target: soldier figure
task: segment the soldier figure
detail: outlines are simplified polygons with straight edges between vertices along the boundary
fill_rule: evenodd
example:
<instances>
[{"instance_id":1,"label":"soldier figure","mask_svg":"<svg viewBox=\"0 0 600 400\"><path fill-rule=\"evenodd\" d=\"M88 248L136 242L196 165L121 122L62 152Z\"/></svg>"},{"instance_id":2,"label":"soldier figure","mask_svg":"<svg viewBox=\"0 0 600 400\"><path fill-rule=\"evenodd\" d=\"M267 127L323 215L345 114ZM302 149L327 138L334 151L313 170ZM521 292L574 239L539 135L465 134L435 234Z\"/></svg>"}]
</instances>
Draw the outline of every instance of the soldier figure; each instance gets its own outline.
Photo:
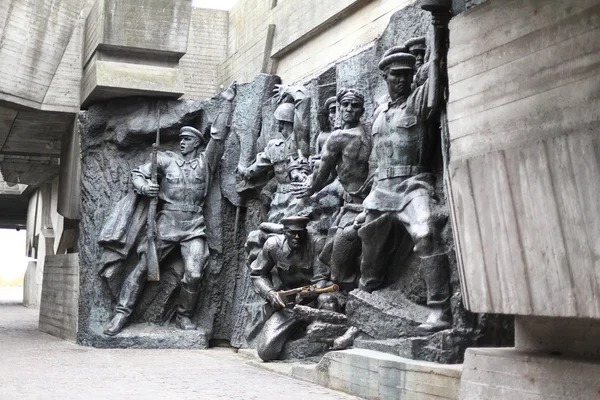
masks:
<instances>
[{"instance_id":1,"label":"soldier figure","mask_svg":"<svg viewBox=\"0 0 600 400\"><path fill-rule=\"evenodd\" d=\"M160 261L179 244L185 269L181 287L180 303L176 315L176 324L180 329L191 330L197 328L190 320L198 295L199 285L202 273L208 261L209 252L206 240L205 224L203 209L209 185L224 151L225 141L229 132L229 120L236 91L236 82L220 95L223 100L220 111L211 129L211 137L204 152L200 150L205 140L203 135L193 127L185 126L180 129L180 154L169 151L157 153L157 170L162 179L161 185L151 183L151 164L147 163L132 171L132 182L135 189L140 195L160 198L163 208L158 214L156 222L157 230L156 246ZM118 334L125 326L142 291L147 278L148 270L145 251L147 243L143 242L138 248L139 262L123 283L121 288L115 315L105 328L104 333L111 336Z\"/></svg>"},{"instance_id":2,"label":"soldier figure","mask_svg":"<svg viewBox=\"0 0 600 400\"><path fill-rule=\"evenodd\" d=\"M330 266L332 281L340 285L344 289L352 289L356 287L360 262L361 247L357 232L353 227L354 219L363 211L362 203L368 192L369 159L371 152L371 137L359 122L364 112L364 96L357 91L342 89L337 96L337 101L340 105L342 128L331 133L321 153L321 162L319 168L302 184L297 184L295 194L300 197L307 197L324 188L332 174L338 178L343 188L343 194L344 204L331 229L327 249L322 256L322 260Z\"/></svg>"},{"instance_id":3,"label":"soldier figure","mask_svg":"<svg viewBox=\"0 0 600 400\"><path fill-rule=\"evenodd\" d=\"M414 70L417 71L424 65L425 61L425 56L427 47L426 43L426 39L425 35L420 37L416 37L410 39L405 42L405 46L409 53L415 57L415 63Z\"/></svg>"},{"instance_id":4,"label":"soldier figure","mask_svg":"<svg viewBox=\"0 0 600 400\"><path fill-rule=\"evenodd\" d=\"M278 290L290 289L315 283L319 289L331 285L327 267L319 261L317 256L321 249L323 240L317 240L309 236L306 229L309 218L295 216L281 219L284 229L284 234L271 235L266 241L256 260L252 263L250 275L257 293L267 301L271 308L272 313L266 321L260 333L257 346L258 354L264 361L277 359L290 336L307 324L303 321L295 318L291 309L286 307L285 299L278 294ZM275 283L273 274L279 278L280 284ZM307 302L316 300L308 298Z\"/></svg>"},{"instance_id":5,"label":"soldier figure","mask_svg":"<svg viewBox=\"0 0 600 400\"><path fill-rule=\"evenodd\" d=\"M334 129L335 123L335 119L337 110L336 97L334 96L328 98L325 102L322 110L319 116L319 122L321 131L317 137L316 150L317 156L320 155L324 148L326 142L329 137Z\"/></svg>"},{"instance_id":6,"label":"soldier figure","mask_svg":"<svg viewBox=\"0 0 600 400\"><path fill-rule=\"evenodd\" d=\"M422 36L420 37L412 38L405 42L405 46L410 53L415 56L416 60L415 64L413 86L420 86L427 80L429 67L429 63L430 49L427 45L426 37Z\"/></svg>"},{"instance_id":7,"label":"soldier figure","mask_svg":"<svg viewBox=\"0 0 600 400\"><path fill-rule=\"evenodd\" d=\"M434 175L429 172L437 139L428 128L428 121L435 115L440 99L440 28L445 28L447 22L434 14L434 45L431 51L428 80L411 92L416 57L404 51L404 47L397 47L387 52L378 65L388 86L390 101L380 106L375 112L372 132L373 136L374 156L371 161L377 163L373 185L370 193L363 203L365 211L357 217L355 224L363 244L360 287L368 291L378 288L385 277L385 267L389 265L390 249L385 239L391 236L396 226L403 225L413 239L415 251L421 260L421 267L427 288L427 300L431 310L428 320L417 328L417 332L423 334L431 333L451 327L450 296L447 250L442 244L441 231L448 217L435 208Z\"/></svg>"},{"instance_id":8,"label":"soldier figure","mask_svg":"<svg viewBox=\"0 0 600 400\"><path fill-rule=\"evenodd\" d=\"M269 209L268 221L276 223L284 216L285 210L292 202L291 181L303 181L309 173L308 156L309 152L308 139L308 120L310 109L310 100L306 88L299 86L281 86L276 89L281 103L273 114L278 123L278 128L283 138L274 139L270 140L264 150L257 155L256 160L252 165L246 168L239 166L238 171L245 180L253 180L273 169L277 186Z\"/></svg>"}]
</instances>

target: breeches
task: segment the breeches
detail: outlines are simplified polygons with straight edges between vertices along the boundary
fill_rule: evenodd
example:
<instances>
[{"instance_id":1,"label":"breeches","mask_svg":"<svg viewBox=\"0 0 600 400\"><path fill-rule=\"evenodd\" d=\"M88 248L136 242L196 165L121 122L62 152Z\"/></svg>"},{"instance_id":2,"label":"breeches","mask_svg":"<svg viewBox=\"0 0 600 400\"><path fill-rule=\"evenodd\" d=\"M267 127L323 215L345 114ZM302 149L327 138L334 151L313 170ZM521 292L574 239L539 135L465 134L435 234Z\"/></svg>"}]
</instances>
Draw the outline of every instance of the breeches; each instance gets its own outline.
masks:
<instances>
[{"instance_id":1,"label":"breeches","mask_svg":"<svg viewBox=\"0 0 600 400\"><path fill-rule=\"evenodd\" d=\"M398 240L401 235L402 226L408 233L414 242L414 250L421 259L421 269L428 288L428 304L444 303L449 297L448 271L446 249L441 238L441 232L447 220L447 216L440 212L436 212L431 199L427 195L413 198L403 210L383 212L374 210L368 210L366 221L358 233L362 241L362 256L360 286L370 292L384 284L388 266L393 263L392 257L399 245Z\"/></svg>"}]
</instances>

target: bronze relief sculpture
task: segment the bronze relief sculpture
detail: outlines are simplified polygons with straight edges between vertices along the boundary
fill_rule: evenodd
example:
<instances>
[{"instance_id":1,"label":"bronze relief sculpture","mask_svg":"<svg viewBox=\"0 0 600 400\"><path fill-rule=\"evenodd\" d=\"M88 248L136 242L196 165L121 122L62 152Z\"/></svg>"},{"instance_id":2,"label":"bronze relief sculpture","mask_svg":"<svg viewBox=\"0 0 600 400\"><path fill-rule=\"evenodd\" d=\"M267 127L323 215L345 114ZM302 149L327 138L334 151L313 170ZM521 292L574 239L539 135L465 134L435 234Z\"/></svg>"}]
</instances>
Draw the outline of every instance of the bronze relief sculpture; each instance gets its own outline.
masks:
<instances>
[{"instance_id":1,"label":"bronze relief sculpture","mask_svg":"<svg viewBox=\"0 0 600 400\"><path fill-rule=\"evenodd\" d=\"M206 228L203 211L209 185L224 151L224 143L229 133L229 121L232 110L232 102L236 94L236 82L220 95L222 100L221 109L210 131L211 137L206 144L203 134L193 127L185 126L180 129L180 153L168 151L156 153L156 166L158 175L162 178L160 184L152 181L152 163L144 164L132 171L132 185L139 196L160 199L160 209L156 218L156 248L159 261L163 260L175 247L179 247L183 258L184 270L178 307L176 313L176 323L179 328L185 330L197 329L190 319L199 293L199 283L208 260L208 246L206 242ZM142 241L136 248L129 251L137 251L139 258L137 264L124 280L117 296L117 304L111 321L105 326L104 333L109 336L117 335L126 325L135 305L143 290L148 277L148 239ZM118 212L112 215L106 223L100 239L101 243L113 245L116 240L110 237L116 233L111 229L115 224L114 220L124 217ZM121 239L126 242L132 235L126 231ZM106 272L104 267L101 276Z\"/></svg>"}]
</instances>

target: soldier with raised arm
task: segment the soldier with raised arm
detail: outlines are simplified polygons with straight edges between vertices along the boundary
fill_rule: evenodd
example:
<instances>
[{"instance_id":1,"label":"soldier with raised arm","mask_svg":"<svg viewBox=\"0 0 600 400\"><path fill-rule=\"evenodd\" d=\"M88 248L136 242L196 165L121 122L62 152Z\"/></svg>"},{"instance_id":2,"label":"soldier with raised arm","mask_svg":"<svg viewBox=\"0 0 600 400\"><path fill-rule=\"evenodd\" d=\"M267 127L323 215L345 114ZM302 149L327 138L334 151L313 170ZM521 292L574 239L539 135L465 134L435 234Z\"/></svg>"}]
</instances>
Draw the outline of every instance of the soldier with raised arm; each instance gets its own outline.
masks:
<instances>
[{"instance_id":1,"label":"soldier with raised arm","mask_svg":"<svg viewBox=\"0 0 600 400\"><path fill-rule=\"evenodd\" d=\"M431 51L428 79L411 93L416 58L400 46L387 51L378 65L387 84L390 100L375 111L372 131L374 156L370 159L377 165L373 185L370 193L363 203L365 211L358 216L355 223L363 245L360 287L368 291L376 290L383 283L393 250L386 239L393 235L394 226L403 225L413 239L415 252L421 259L421 270L427 286L427 302L431 310L427 321L418 327L418 333L427 334L451 327L450 294L447 249L442 245L441 232L448 216L436 207L434 183L435 176L430 172L435 148L439 141L427 124L435 117L441 96L440 61L441 45L440 34L446 29L448 17L433 14L434 42Z\"/></svg>"},{"instance_id":2,"label":"soldier with raised arm","mask_svg":"<svg viewBox=\"0 0 600 400\"><path fill-rule=\"evenodd\" d=\"M238 166L239 173L246 181L251 181L274 170L277 185L271 202L267 221L277 223L284 216L285 211L293 200L291 182L305 180L310 168L308 163L309 149L309 130L310 100L307 89L301 86L293 86L277 85L276 92L279 104L275 111L274 116L278 125L278 130L282 137L270 140L263 151L257 154L255 162L248 167Z\"/></svg>"},{"instance_id":3,"label":"soldier with raised arm","mask_svg":"<svg viewBox=\"0 0 600 400\"><path fill-rule=\"evenodd\" d=\"M176 324L180 329L189 330L197 328L190 320L198 297L200 280L209 256L203 210L209 186L224 151L226 139L229 133L229 121L232 111L232 102L236 94L236 82L221 94L221 109L211 129L211 137L203 152L202 148L205 143L204 137L195 127L183 126L180 131L180 153L168 151L157 153L157 169L161 184L151 183L151 162L132 170L132 181L134 188L140 195L159 198L159 211L156 221L157 234L156 247L160 261L164 259L176 246L180 247L184 265L184 273L181 285L181 292L176 315ZM145 242L138 246L139 262L125 280L121 288L114 316L105 328L104 333L111 336L118 334L126 325L135 305L143 290L147 279L148 269L145 251L147 246Z\"/></svg>"},{"instance_id":4,"label":"soldier with raised arm","mask_svg":"<svg viewBox=\"0 0 600 400\"><path fill-rule=\"evenodd\" d=\"M332 281L338 284L344 289L352 289L356 287L360 262L360 243L357 232L353 227L354 218L362 211L362 202L368 193L369 157L371 153L372 141L371 136L359 122L364 112L364 96L355 90L342 89L337 96L337 100L341 113L342 129L332 132L323 147L319 168L302 184L297 184L295 194L300 197L308 197L324 188L331 176L337 176L344 190L343 194L344 204L330 232L330 259L326 262L330 265Z\"/></svg>"}]
</instances>

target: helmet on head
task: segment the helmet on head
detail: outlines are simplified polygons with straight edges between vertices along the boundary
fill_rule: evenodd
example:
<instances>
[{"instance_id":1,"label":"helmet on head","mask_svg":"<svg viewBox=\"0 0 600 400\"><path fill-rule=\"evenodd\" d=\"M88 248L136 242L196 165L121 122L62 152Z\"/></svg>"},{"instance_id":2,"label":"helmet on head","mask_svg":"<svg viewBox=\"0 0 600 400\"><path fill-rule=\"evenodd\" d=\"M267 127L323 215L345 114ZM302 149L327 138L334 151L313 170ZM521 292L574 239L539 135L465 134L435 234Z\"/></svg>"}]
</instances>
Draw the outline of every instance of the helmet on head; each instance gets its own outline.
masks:
<instances>
[{"instance_id":1,"label":"helmet on head","mask_svg":"<svg viewBox=\"0 0 600 400\"><path fill-rule=\"evenodd\" d=\"M294 122L294 105L291 103L283 103L278 106L274 113L274 117L279 121L284 121L292 123Z\"/></svg>"}]
</instances>

